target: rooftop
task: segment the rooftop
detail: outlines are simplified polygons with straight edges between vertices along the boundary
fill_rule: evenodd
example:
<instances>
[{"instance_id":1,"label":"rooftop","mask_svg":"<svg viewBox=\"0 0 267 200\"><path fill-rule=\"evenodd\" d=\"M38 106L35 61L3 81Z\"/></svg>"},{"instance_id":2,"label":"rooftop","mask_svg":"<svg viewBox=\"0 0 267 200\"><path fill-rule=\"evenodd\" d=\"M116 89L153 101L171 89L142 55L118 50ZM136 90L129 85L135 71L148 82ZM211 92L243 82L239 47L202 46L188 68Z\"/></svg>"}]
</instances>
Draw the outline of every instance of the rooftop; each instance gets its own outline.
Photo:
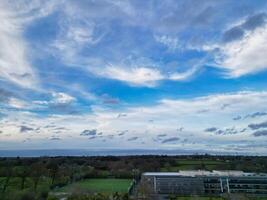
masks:
<instances>
[{"instance_id":1,"label":"rooftop","mask_svg":"<svg viewBox=\"0 0 267 200\"><path fill-rule=\"evenodd\" d=\"M232 171L234 170L220 171L214 170L212 171L198 170L182 171L183 170L176 172L147 172L142 174L145 176L185 176L189 177L206 176L216 176L237 177L246 177L253 176L262 177L267 177L267 173L246 173L242 171Z\"/></svg>"}]
</instances>

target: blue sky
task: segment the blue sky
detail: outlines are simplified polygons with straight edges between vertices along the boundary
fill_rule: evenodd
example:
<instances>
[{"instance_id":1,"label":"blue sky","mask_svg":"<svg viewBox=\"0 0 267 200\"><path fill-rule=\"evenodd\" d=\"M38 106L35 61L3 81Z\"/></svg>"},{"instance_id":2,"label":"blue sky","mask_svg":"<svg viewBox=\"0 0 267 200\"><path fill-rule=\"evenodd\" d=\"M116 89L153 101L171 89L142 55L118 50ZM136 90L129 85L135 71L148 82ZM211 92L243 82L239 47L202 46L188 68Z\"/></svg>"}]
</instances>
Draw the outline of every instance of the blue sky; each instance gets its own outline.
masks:
<instances>
[{"instance_id":1,"label":"blue sky","mask_svg":"<svg viewBox=\"0 0 267 200\"><path fill-rule=\"evenodd\" d=\"M72 0L21 0L16 2L0 1L0 149L81 149L176 149L197 151L202 150L237 153L267 154L267 4L266 0L216 1L181 0L149 1L135 0L131 1L123 0L106 1Z\"/></svg>"}]
</instances>

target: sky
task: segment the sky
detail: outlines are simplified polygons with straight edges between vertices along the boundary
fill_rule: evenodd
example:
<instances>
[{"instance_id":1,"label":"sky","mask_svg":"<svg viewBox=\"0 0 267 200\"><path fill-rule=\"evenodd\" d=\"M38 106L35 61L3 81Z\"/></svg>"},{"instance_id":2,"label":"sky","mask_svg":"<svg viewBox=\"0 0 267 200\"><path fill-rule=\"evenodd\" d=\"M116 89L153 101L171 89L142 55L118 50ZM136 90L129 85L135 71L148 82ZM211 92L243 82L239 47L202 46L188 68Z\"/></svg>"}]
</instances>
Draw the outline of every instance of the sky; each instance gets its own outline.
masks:
<instances>
[{"instance_id":1,"label":"sky","mask_svg":"<svg viewBox=\"0 0 267 200\"><path fill-rule=\"evenodd\" d=\"M0 150L31 149L167 149L216 152L254 154L267 154L267 1L263 0L223 0L219 1L209 0L149 0L145 1L141 0L22 0L16 1L0 0Z\"/></svg>"}]
</instances>

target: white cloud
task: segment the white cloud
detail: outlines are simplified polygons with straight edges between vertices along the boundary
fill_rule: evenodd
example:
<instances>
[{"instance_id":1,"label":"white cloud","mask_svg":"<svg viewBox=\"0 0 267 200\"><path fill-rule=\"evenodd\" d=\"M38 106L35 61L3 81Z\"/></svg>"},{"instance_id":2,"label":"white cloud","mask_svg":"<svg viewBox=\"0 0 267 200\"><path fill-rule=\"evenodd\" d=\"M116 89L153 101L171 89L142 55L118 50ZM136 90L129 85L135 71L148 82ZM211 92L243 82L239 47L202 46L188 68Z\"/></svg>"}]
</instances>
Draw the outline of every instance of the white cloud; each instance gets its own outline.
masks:
<instances>
[{"instance_id":1,"label":"white cloud","mask_svg":"<svg viewBox=\"0 0 267 200\"><path fill-rule=\"evenodd\" d=\"M193 140L196 144L187 146L187 148L195 148L200 145L205 148L209 149L210 148L204 145L210 145L211 151L215 144L221 152L227 143L234 143L240 140L240 138L257 142L259 138L254 138L249 131L245 133L240 131L249 124L249 120L244 120L236 122L232 118L238 114L246 114L258 110L266 110L267 96L267 92L256 92L244 91L244 92L220 94L190 99L178 99L174 100L166 99L161 100L157 105L151 106L145 106L128 108L118 111L96 107L93 109L98 127L104 132L114 132L117 130L129 130L129 133L133 136L138 136L146 142L146 147L152 147L155 145L151 139L160 133L167 133L169 137L178 137L182 139L187 139L192 142ZM224 130L225 129L235 127L239 132L233 135L215 135L211 133L205 133L204 130L210 127L217 127ZM164 144L157 144L157 147L166 148L166 147L177 148L182 144L178 143L174 145ZM117 118L117 115L121 112L125 113L125 118ZM178 133L177 131L180 127L184 127L183 131ZM252 152L256 152L258 150L252 149L246 149ZM152 119L153 123L149 123Z\"/></svg>"},{"instance_id":2,"label":"white cloud","mask_svg":"<svg viewBox=\"0 0 267 200\"><path fill-rule=\"evenodd\" d=\"M234 41L221 46L220 48L220 52L216 59L217 67L221 68L226 70L226 76L234 78L249 74L254 74L260 71L267 69L267 58L266 54L267 50L267 25L256 29L252 31L247 32L245 36L239 40Z\"/></svg>"},{"instance_id":3,"label":"white cloud","mask_svg":"<svg viewBox=\"0 0 267 200\"><path fill-rule=\"evenodd\" d=\"M178 73L179 72L175 72L169 75L168 78L168 79L176 81L180 81L187 80L196 74L198 71L203 65L206 59L206 58L203 59L197 62L198 63L192 66L187 71Z\"/></svg>"},{"instance_id":4,"label":"white cloud","mask_svg":"<svg viewBox=\"0 0 267 200\"><path fill-rule=\"evenodd\" d=\"M142 86L153 87L155 86L157 81L165 79L164 78L164 77L160 72L160 71L154 68L142 67L137 67L129 68L121 67L109 66L104 69L94 69L93 72L94 73L99 76L105 77L129 83L129 84L137 86Z\"/></svg>"},{"instance_id":5,"label":"white cloud","mask_svg":"<svg viewBox=\"0 0 267 200\"><path fill-rule=\"evenodd\" d=\"M213 95L189 99L163 99L155 105L149 106L125 107L118 110L109 107L97 106L92 106L92 112L78 116L66 115L51 115L41 118L37 115L26 112L21 112L9 111L8 115L4 120L0 120L0 128L5 133L0 136L2 141L13 141L15 143L26 139L27 135L20 134L18 127L24 125L40 131L32 136L32 142L39 144L38 148L47 147L41 142L50 137L57 131L56 127L64 127L64 130L58 133L62 143L62 148L72 145L72 148L87 148L89 142L91 147L97 148L103 144L102 139L115 135L112 140L110 138L106 141L110 148L153 148L156 144L158 148L176 148L191 149L204 148L208 150L214 150L215 145L221 152L227 144L237 144L242 139L241 145L248 144L243 140L248 140L256 143L264 142L259 138L253 136L251 131L241 132L250 123L258 123L262 119L254 118L250 118L236 121L232 119L237 115L244 115L258 111L266 111L267 97L267 92L260 92L244 91L244 92L220 94ZM222 130L233 127L240 132L233 135L217 135L203 131L210 127L216 127ZM80 137L81 131L95 129L103 133L100 138L96 138L93 142ZM159 134L167 134L168 138L175 137L181 138L175 144L159 143L152 140ZM73 101L73 98L66 94L55 94L58 98L57 102L64 103ZM265 151L267 154L266 149L248 147L246 151L250 152ZM116 137L117 132L128 130L125 137ZM140 138L134 142L126 141L133 136ZM183 148L181 142L186 138L188 142ZM120 113L124 113L124 117L117 118ZM177 131L180 127L184 127L183 131ZM53 144L49 142L48 146L53 148ZM233 152L234 146L228 149ZM142 141L146 142L146 146L142 145ZM11 134L11 136L5 136L5 134Z\"/></svg>"},{"instance_id":6,"label":"white cloud","mask_svg":"<svg viewBox=\"0 0 267 200\"><path fill-rule=\"evenodd\" d=\"M121 65L112 65L110 64L103 68L99 67L95 67L100 64L95 64L95 66L90 66L88 69L90 72L98 76L107 78L121 81L133 86L140 87L156 87L160 81L164 80L181 81L186 80L193 76L198 70L202 62L194 66L188 70L183 72L164 73L157 68L156 64L150 63L152 67L146 67L146 63L140 63L140 66L136 66L139 64L134 62L131 66Z\"/></svg>"},{"instance_id":7,"label":"white cloud","mask_svg":"<svg viewBox=\"0 0 267 200\"><path fill-rule=\"evenodd\" d=\"M174 37L166 35L157 35L153 37L155 38L155 40L160 43L161 43L167 47L168 49L172 51L177 49L181 47L180 46L179 41L177 37Z\"/></svg>"},{"instance_id":8,"label":"white cloud","mask_svg":"<svg viewBox=\"0 0 267 200\"><path fill-rule=\"evenodd\" d=\"M76 99L73 97L65 93L60 92L58 93L52 93L53 99L51 102L51 103L56 104L69 104L75 101Z\"/></svg>"},{"instance_id":9,"label":"white cloud","mask_svg":"<svg viewBox=\"0 0 267 200\"><path fill-rule=\"evenodd\" d=\"M12 97L11 97L8 102L8 105L14 108L20 109L24 109L24 108L26 109L28 105L27 103L19 99Z\"/></svg>"},{"instance_id":10,"label":"white cloud","mask_svg":"<svg viewBox=\"0 0 267 200\"><path fill-rule=\"evenodd\" d=\"M170 75L169 79L172 80L176 81L185 80L192 76L194 73L195 75L196 69L194 68L191 69L185 72L181 73L174 73L171 75Z\"/></svg>"}]
</instances>

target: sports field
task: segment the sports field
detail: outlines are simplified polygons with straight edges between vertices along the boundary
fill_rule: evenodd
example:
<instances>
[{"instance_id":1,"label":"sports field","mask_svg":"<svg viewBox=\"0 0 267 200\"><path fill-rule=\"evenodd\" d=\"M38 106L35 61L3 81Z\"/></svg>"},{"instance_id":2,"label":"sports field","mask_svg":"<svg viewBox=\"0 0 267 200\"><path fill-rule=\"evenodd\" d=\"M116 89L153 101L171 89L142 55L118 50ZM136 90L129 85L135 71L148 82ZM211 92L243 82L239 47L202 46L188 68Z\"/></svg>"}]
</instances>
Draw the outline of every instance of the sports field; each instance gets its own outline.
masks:
<instances>
[{"instance_id":1,"label":"sports field","mask_svg":"<svg viewBox=\"0 0 267 200\"><path fill-rule=\"evenodd\" d=\"M130 179L88 179L80 181L74 183L58 189L57 192L71 192L76 190L77 191L92 192L111 193L117 192L122 193L126 193L131 184L132 180Z\"/></svg>"}]
</instances>

